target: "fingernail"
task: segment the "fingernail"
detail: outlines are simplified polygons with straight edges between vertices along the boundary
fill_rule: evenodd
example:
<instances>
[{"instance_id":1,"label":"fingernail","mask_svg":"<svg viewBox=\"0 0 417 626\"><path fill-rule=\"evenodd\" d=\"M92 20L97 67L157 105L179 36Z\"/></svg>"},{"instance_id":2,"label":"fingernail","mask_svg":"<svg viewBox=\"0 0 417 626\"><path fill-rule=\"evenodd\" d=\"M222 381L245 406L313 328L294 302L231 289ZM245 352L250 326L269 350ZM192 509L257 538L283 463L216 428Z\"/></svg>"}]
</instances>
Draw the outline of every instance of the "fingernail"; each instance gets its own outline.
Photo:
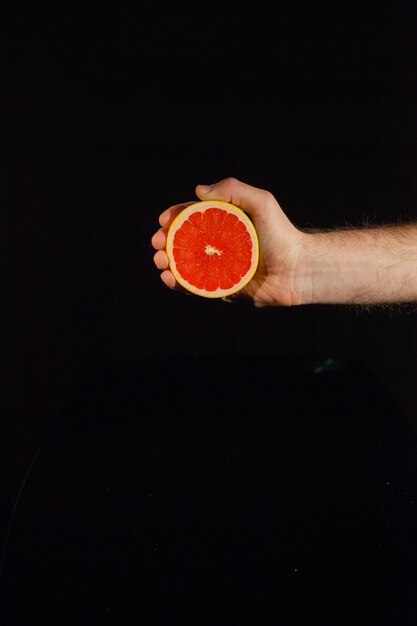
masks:
<instances>
[{"instance_id":1,"label":"fingernail","mask_svg":"<svg viewBox=\"0 0 417 626\"><path fill-rule=\"evenodd\" d=\"M205 195L211 192L213 188L211 185L210 185L200 185L200 191Z\"/></svg>"}]
</instances>

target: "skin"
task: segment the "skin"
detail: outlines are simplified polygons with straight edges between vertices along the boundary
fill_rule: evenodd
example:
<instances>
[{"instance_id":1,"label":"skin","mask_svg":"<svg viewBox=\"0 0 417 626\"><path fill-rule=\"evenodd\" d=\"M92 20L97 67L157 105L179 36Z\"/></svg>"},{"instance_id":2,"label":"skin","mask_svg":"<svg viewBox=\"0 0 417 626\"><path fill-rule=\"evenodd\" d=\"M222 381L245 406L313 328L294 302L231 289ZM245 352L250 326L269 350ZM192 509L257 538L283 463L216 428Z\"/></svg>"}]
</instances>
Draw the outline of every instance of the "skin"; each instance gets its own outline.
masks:
<instances>
[{"instance_id":1,"label":"skin","mask_svg":"<svg viewBox=\"0 0 417 626\"><path fill-rule=\"evenodd\" d=\"M367 305L417 302L417 223L343 230L337 229L324 232L304 232L293 225L280 206L277 200L269 191L251 186L234 178L227 178L212 185L197 185L195 192L198 200L222 200L238 206L251 216L259 237L261 252L257 271L253 278L239 293L224 299L230 301L246 301L257 307L288 306L315 304L352 304ZM151 242L155 251L154 262L165 285L172 289L185 292L175 279L169 268L168 258L165 251L168 228L177 214L195 200L169 207L159 215L160 228L152 236Z\"/></svg>"}]
</instances>

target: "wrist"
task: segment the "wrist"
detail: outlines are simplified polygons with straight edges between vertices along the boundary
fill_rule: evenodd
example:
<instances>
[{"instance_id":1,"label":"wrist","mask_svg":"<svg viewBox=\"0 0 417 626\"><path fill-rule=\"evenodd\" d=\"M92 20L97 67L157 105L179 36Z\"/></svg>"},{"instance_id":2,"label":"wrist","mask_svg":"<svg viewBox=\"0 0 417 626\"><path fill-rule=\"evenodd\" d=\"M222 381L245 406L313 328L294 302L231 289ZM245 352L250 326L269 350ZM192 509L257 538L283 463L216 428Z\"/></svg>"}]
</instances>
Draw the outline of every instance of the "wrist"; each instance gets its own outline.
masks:
<instances>
[{"instance_id":1,"label":"wrist","mask_svg":"<svg viewBox=\"0 0 417 626\"><path fill-rule=\"evenodd\" d=\"M300 305L325 304L369 303L374 300L373 295L369 290L368 284L374 284L380 261L375 254L369 254L370 250L357 231L335 230L331 231L319 231L311 233L303 233L300 243L300 250L296 272L294 276L294 287Z\"/></svg>"},{"instance_id":2,"label":"wrist","mask_svg":"<svg viewBox=\"0 0 417 626\"><path fill-rule=\"evenodd\" d=\"M375 283L375 274L378 270L378 260L375 256L369 255L369 250L358 235L358 231L319 231L311 233L303 233L301 243L297 269L294 279L294 287L298 297L300 305L323 304L369 303L374 299L366 285Z\"/></svg>"}]
</instances>

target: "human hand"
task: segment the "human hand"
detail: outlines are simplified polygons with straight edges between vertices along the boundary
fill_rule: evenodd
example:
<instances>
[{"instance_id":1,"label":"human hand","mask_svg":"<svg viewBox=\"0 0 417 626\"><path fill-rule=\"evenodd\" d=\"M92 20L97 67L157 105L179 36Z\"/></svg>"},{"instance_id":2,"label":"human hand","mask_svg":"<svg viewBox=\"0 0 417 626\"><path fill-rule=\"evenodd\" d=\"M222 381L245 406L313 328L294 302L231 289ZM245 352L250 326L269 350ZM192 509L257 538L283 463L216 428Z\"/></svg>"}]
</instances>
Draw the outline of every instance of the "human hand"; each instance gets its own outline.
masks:
<instances>
[{"instance_id":1,"label":"human hand","mask_svg":"<svg viewBox=\"0 0 417 626\"><path fill-rule=\"evenodd\" d=\"M195 190L197 197L201 200L222 200L234 204L250 215L258 235L260 246L260 258L256 273L247 285L237 293L224 299L229 301L246 300L253 303L256 307L273 306L290 306L302 303L302 295L297 288L304 283L301 276L299 260L306 235L296 228L284 213L274 196L268 191L251 186L234 178L227 178L210 186L198 185ZM165 250L167 233L170 225L179 212L196 200L172 206L162 212L159 218L160 229L155 232L151 239L152 245L156 251L153 262L161 272L161 279L169 288L181 291L185 291L177 282L169 268L169 261Z\"/></svg>"}]
</instances>

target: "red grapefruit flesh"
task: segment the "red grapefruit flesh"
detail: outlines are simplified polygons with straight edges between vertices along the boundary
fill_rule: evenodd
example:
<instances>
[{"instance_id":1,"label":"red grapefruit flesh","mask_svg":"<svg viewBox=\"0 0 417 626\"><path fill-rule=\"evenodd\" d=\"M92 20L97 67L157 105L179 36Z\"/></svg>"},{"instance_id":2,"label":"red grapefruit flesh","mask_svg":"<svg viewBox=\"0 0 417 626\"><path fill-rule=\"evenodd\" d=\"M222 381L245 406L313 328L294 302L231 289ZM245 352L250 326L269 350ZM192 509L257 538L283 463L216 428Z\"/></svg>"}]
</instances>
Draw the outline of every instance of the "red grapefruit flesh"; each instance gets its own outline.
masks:
<instances>
[{"instance_id":1,"label":"red grapefruit flesh","mask_svg":"<svg viewBox=\"0 0 417 626\"><path fill-rule=\"evenodd\" d=\"M168 230L166 248L170 269L178 283L194 294L209 298L226 297L242 289L251 279L256 271L259 259L259 244L255 227L247 214L239 208L229 203L221 201L199 201L185 208L174 220Z\"/></svg>"}]
</instances>

